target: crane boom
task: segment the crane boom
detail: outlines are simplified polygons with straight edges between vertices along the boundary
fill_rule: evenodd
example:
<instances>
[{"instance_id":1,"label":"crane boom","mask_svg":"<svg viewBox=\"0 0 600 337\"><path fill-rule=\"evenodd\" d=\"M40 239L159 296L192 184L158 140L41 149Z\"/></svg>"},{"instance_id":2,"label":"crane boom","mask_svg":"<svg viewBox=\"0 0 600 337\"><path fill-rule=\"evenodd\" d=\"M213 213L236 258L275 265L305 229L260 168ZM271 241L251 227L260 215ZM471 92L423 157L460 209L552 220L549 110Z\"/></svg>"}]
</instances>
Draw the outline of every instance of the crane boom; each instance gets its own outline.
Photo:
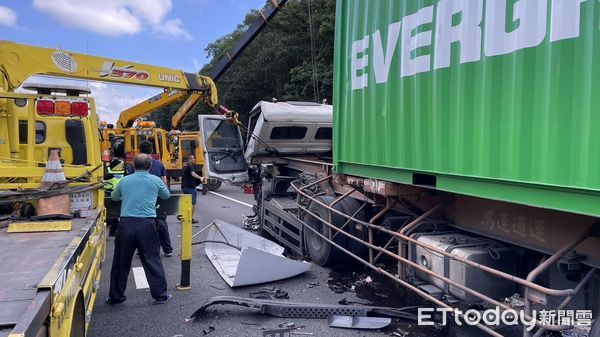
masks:
<instances>
[{"instance_id":1,"label":"crane boom","mask_svg":"<svg viewBox=\"0 0 600 337\"><path fill-rule=\"evenodd\" d=\"M126 110L120 117L118 122L120 127L130 127L136 118L162 106L181 99L191 92L197 92L208 105L215 107L218 103L217 89L211 78L197 74L184 72L180 70L104 57L75 53L63 50L24 45L9 41L0 41L0 91L10 92L21 86L26 79L33 75L52 76L64 78L77 79L164 88L165 92L158 97L142 102L140 106Z\"/></svg>"},{"instance_id":2,"label":"crane boom","mask_svg":"<svg viewBox=\"0 0 600 337\"><path fill-rule=\"evenodd\" d=\"M225 56L221 58L210 73L209 77L215 82L225 73L235 60L258 35L266 26L285 4L288 0L272 0L267 3L263 9L259 11L260 18L250 26L243 36L239 39L231 50L227 52ZM183 121L199 100L198 96L191 95L172 117L172 128L179 129Z\"/></svg>"},{"instance_id":3,"label":"crane boom","mask_svg":"<svg viewBox=\"0 0 600 337\"><path fill-rule=\"evenodd\" d=\"M267 3L263 9L259 11L260 17L256 22L254 22L230 51L226 53L212 70L209 75L211 79L216 82L223 75L233 62L266 26L285 4L288 0L272 0Z\"/></svg>"},{"instance_id":4,"label":"crane boom","mask_svg":"<svg viewBox=\"0 0 600 337\"><path fill-rule=\"evenodd\" d=\"M137 104L121 112L118 120L116 124L118 129L122 130L133 126L133 123L137 118L150 113L160 108L181 100L187 95L187 91L183 90L166 90L159 94ZM201 92L194 92L198 97L202 97Z\"/></svg>"}]
</instances>

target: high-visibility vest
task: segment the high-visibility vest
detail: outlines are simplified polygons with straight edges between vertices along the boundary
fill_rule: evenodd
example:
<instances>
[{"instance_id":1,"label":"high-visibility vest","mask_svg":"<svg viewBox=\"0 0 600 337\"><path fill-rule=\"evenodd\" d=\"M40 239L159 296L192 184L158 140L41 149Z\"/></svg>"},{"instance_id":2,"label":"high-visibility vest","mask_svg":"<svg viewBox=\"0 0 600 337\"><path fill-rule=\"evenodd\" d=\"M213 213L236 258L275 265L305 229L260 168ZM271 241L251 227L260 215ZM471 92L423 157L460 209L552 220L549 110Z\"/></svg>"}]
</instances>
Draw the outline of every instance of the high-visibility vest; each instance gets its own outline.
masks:
<instances>
[{"instance_id":1,"label":"high-visibility vest","mask_svg":"<svg viewBox=\"0 0 600 337\"><path fill-rule=\"evenodd\" d=\"M122 165L120 165L119 170L114 170L109 167L107 169L107 173L111 175L112 175L112 179L104 180L110 184L104 189L111 191L115 189L119 182L123 177L125 172L122 168Z\"/></svg>"}]
</instances>

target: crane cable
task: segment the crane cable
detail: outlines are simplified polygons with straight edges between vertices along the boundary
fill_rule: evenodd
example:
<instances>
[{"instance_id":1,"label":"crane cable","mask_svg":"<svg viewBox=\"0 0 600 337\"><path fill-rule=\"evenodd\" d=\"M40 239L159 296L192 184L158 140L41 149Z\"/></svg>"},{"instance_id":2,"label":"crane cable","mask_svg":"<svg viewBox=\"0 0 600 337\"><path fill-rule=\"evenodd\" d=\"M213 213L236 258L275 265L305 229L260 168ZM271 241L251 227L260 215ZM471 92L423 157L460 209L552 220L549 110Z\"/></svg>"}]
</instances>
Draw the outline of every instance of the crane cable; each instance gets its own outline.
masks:
<instances>
[{"instance_id":1,"label":"crane cable","mask_svg":"<svg viewBox=\"0 0 600 337\"><path fill-rule=\"evenodd\" d=\"M316 62L316 47L314 30L313 19L313 11L312 0L307 0L308 10L309 31L310 39L311 58L312 72L312 77L313 87L314 101L318 103L320 99L319 96L319 89L317 69Z\"/></svg>"}]
</instances>

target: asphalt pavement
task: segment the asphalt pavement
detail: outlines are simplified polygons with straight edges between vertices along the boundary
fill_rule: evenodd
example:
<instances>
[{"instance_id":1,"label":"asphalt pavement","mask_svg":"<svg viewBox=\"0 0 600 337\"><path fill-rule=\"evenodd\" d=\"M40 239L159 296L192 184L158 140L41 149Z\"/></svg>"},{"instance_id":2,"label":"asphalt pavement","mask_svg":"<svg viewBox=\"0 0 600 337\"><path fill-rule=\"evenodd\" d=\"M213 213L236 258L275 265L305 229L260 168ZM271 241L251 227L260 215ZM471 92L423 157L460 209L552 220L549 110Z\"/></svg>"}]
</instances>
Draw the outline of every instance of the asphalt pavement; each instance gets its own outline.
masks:
<instances>
[{"instance_id":1,"label":"asphalt pavement","mask_svg":"<svg viewBox=\"0 0 600 337\"><path fill-rule=\"evenodd\" d=\"M168 222L175 253L173 257L162 257L169 287L173 296L172 300L162 305L155 304L148 289L137 289L133 274L130 273L127 291L127 300L123 306L113 307L103 302L108 295L110 270L114 248L113 243L114 238L109 238L101 285L89 327L89 337L133 336L170 337L205 336L263 336L263 331L293 323L299 333L291 336L374 336L391 335L396 331L409 333L413 336L435 336L440 332L433 330L414 330L415 323L395 320L391 326L381 331L352 330L329 328L325 319L294 319L278 318L254 312L247 308L228 306L212 306L197 322L186 322L187 318L206 301L212 297L224 295L247 297L250 292L260 291L264 287L276 287L288 292L290 298L286 301L331 304L337 304L342 300L361 302L366 304L398 306L398 302L406 303L413 302L403 293L398 294L395 289L373 273L362 269L333 271L313 265L307 273L293 278L272 283L231 289L220 277L207 258L202 245L194 245L191 273L191 291L176 291L176 285L179 280L181 269L178 255L181 250L180 224L175 217L169 217ZM195 233L216 218L240 226L246 215L252 214L253 197L242 193L239 187L224 185L215 194L199 195L196 207L196 217L201 223L193 229ZM139 258L134 257L132 268L142 267ZM204 233L195 236L194 241L202 240Z\"/></svg>"}]
</instances>

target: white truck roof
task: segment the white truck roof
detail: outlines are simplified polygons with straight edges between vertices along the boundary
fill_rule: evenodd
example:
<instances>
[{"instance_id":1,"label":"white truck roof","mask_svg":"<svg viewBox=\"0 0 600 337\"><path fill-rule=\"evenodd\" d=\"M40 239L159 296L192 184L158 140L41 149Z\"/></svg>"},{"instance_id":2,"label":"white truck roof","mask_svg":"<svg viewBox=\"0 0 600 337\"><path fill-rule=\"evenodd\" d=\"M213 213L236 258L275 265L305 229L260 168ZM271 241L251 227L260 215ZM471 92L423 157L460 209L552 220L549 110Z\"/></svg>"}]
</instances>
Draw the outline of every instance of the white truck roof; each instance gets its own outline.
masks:
<instances>
[{"instance_id":1,"label":"white truck roof","mask_svg":"<svg viewBox=\"0 0 600 337\"><path fill-rule=\"evenodd\" d=\"M254 107L250 113L251 115L259 111L261 111L265 121L274 121L297 122L307 121L308 122L332 122L333 114L333 110L332 105L322 104L310 102L297 102L293 101L283 102L275 102L259 101Z\"/></svg>"}]
</instances>

